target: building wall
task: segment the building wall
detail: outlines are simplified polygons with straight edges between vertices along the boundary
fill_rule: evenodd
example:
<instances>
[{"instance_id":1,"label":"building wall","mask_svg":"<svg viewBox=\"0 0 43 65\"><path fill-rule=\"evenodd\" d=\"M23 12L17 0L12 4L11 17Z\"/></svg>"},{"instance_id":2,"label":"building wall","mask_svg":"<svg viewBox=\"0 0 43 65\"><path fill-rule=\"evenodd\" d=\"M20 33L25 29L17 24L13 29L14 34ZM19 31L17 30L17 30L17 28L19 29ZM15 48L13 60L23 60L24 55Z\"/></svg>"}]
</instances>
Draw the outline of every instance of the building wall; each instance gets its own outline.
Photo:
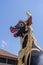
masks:
<instances>
[{"instance_id":1,"label":"building wall","mask_svg":"<svg viewBox=\"0 0 43 65\"><path fill-rule=\"evenodd\" d=\"M14 59L10 58L2 57L0 57L0 65L17 65L17 63L18 61Z\"/></svg>"}]
</instances>

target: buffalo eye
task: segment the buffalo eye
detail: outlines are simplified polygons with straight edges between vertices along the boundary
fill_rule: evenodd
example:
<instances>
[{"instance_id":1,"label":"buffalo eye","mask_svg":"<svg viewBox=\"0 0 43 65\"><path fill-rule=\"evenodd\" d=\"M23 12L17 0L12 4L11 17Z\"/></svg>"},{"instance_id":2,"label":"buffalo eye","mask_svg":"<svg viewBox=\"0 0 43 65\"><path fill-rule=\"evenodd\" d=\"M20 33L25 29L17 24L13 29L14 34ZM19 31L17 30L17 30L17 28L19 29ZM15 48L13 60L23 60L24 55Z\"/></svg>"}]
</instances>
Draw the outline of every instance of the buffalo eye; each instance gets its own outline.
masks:
<instances>
[{"instance_id":1,"label":"buffalo eye","mask_svg":"<svg viewBox=\"0 0 43 65\"><path fill-rule=\"evenodd\" d=\"M19 23L19 26L22 27L25 25L23 23Z\"/></svg>"}]
</instances>

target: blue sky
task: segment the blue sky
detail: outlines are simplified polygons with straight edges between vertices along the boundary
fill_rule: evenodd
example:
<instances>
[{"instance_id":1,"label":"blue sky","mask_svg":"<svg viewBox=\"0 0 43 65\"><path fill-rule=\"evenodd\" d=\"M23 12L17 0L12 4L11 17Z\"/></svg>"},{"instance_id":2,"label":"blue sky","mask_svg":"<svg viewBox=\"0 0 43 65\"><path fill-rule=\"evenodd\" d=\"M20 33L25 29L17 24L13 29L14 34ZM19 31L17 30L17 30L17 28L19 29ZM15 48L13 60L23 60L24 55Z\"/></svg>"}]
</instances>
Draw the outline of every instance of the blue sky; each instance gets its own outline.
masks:
<instances>
[{"instance_id":1,"label":"blue sky","mask_svg":"<svg viewBox=\"0 0 43 65\"><path fill-rule=\"evenodd\" d=\"M0 0L0 48L8 51L14 54L18 55L18 52L20 48L20 38L14 38L9 29L11 25L13 25L17 24L19 20L26 20L27 18L26 11L29 10L30 10L30 11L32 15L32 19L33 25L32 23L33 31L33 32L35 36L40 47L43 48L43 0Z\"/></svg>"}]
</instances>

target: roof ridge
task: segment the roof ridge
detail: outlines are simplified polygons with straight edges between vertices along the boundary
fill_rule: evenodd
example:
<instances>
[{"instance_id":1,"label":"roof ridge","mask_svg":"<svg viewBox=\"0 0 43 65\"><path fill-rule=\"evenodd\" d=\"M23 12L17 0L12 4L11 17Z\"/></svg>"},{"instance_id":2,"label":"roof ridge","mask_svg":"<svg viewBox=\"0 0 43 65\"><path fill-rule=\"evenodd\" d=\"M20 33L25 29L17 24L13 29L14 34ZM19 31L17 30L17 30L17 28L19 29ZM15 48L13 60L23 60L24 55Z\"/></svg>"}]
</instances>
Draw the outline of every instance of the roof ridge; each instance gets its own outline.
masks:
<instances>
[{"instance_id":1,"label":"roof ridge","mask_svg":"<svg viewBox=\"0 0 43 65\"><path fill-rule=\"evenodd\" d=\"M0 55L6 56L4 55L8 56L11 56L17 58L18 58L18 56L13 54L13 53L10 52L3 49L0 49L0 53L1 51ZM4 53L5 53L6 54L4 54Z\"/></svg>"}]
</instances>

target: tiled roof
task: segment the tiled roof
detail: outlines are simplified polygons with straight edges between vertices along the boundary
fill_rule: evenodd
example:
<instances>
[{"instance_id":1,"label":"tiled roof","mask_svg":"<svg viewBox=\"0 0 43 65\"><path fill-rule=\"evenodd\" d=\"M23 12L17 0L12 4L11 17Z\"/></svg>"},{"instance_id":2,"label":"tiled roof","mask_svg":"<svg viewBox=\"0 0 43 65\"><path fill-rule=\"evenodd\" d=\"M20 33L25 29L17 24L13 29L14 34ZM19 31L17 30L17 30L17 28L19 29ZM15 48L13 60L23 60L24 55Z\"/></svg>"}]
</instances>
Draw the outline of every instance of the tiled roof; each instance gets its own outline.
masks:
<instances>
[{"instance_id":1,"label":"tiled roof","mask_svg":"<svg viewBox=\"0 0 43 65\"><path fill-rule=\"evenodd\" d=\"M19 58L17 56L9 52L2 49L0 49L0 58L1 56L4 57L15 59L17 60Z\"/></svg>"}]
</instances>

